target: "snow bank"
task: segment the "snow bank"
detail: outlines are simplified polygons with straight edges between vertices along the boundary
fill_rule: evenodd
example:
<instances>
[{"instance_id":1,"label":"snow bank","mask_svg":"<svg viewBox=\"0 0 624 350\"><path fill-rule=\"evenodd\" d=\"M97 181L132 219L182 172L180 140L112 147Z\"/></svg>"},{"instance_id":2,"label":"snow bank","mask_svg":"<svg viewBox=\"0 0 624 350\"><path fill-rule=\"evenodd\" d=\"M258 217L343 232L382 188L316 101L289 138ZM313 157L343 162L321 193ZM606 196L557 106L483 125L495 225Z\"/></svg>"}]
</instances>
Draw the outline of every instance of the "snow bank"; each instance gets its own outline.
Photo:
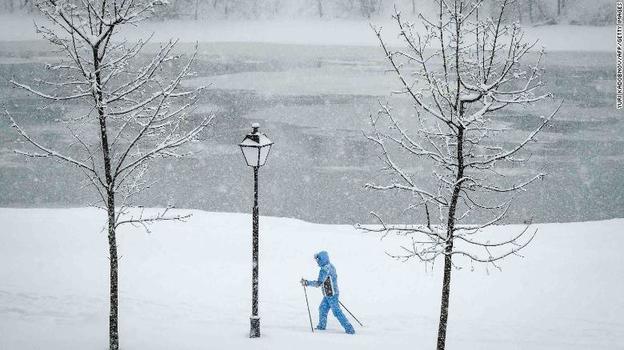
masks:
<instances>
[{"instance_id":1,"label":"snow bank","mask_svg":"<svg viewBox=\"0 0 624 350\"><path fill-rule=\"evenodd\" d=\"M355 46L377 46L378 42L368 22L361 20L311 20L264 20L254 21L226 20L195 21L185 20L155 21L145 22L139 27L132 27L122 33L126 38L134 40L147 37L154 32L154 41L166 41L173 37L185 42L256 42L310 45ZM541 44L549 51L615 51L615 26L594 27L589 26L555 25L553 26L529 27L525 28L527 41L539 39ZM37 40L41 37L35 33L33 22L43 23L44 19L18 15L5 15L0 15L0 41L14 41ZM373 21L374 25L384 27L384 35L388 42L395 45L401 44L395 24L388 21Z\"/></svg>"},{"instance_id":2,"label":"snow bank","mask_svg":"<svg viewBox=\"0 0 624 350\"><path fill-rule=\"evenodd\" d=\"M249 215L194 211L189 223L165 223L155 226L150 235L139 229L127 229L119 233L121 342L123 349L333 349L434 348L439 304L440 266L429 272L416 262L402 263L389 259L383 251L396 249L396 242L357 232L349 226L315 225L292 219L261 217L260 309L263 336L259 339L247 339L250 306L251 244ZM619 247L624 244L623 219L599 222L540 225L540 234L525 252L525 259L514 257L503 264L503 272L466 269L454 272L448 336L449 349L621 349L624 342L623 260ZM103 213L94 209L0 209L0 349L105 349L107 342L107 247ZM331 316L327 332L310 333L302 287L297 283L301 277L312 278L318 273L312 254L321 249L327 249L339 273L342 300L366 326L354 336L345 335ZM314 320L320 296L319 290L309 290ZM504 231L512 228L505 226L496 229Z\"/></svg>"}]
</instances>

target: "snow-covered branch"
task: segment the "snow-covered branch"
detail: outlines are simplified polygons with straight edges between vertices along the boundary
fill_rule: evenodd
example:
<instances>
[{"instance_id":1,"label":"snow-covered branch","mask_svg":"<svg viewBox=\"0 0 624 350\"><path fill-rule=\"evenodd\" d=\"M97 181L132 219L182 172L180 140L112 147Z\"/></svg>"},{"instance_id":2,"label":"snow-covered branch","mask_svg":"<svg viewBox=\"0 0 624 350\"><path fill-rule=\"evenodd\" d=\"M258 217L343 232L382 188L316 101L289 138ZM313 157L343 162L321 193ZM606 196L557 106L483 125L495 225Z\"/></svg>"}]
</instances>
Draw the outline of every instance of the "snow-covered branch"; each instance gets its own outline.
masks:
<instances>
[{"instance_id":1,"label":"snow-covered branch","mask_svg":"<svg viewBox=\"0 0 624 350\"><path fill-rule=\"evenodd\" d=\"M379 157L385 166L382 171L391 175L386 183L366 183L365 188L381 191L400 191L414 194L420 201L405 206L409 209L427 207L426 218L430 220L427 204L436 205L438 214L438 224L388 225L377 213L370 213L379 224L373 227L357 226L368 232L414 236L424 235L426 239L412 239L411 245L401 245L402 254L390 256L402 259L413 257L429 262L439 257L464 256L474 261L492 263L516 253L533 239L519 242L526 232L499 242L480 241L477 236L486 228L499 224L507 217L516 192L524 190L546 174L539 173L520 181L512 179L498 171L501 164L527 161L520 156L551 121L560 109L562 102L547 116L543 118L526 137L510 146L503 134L510 129L498 127L496 121L497 113L509 107L530 105L547 101L551 94L542 90L544 86L540 78L543 49L533 64L526 62L538 42L526 42L520 28L515 23L507 24L505 17L511 0L502 0L493 19L480 17L479 10L485 1L436 0L439 10L437 19L419 16L422 30L404 20L397 10L393 16L405 47L391 50L386 44L379 28L372 26L388 64L402 86L402 91L414 105L414 115L403 119L386 104L381 104L379 116L371 119L372 133L364 135L379 149ZM412 162L430 165L434 184L423 183L405 169L413 167ZM483 253L460 249L452 244L456 242L483 248ZM502 203L490 204L497 196L507 197ZM412 127L416 123L419 127L409 130L405 125ZM494 248L503 248L508 250L494 252ZM422 188L437 188L433 192Z\"/></svg>"},{"instance_id":2,"label":"snow-covered branch","mask_svg":"<svg viewBox=\"0 0 624 350\"><path fill-rule=\"evenodd\" d=\"M62 154L57 151L43 145L36 141L27 134L18 124L13 118L7 110L5 112L11 123L10 126L16 129L20 136L30 144L39 150L44 153L37 153L25 151L17 150L14 152L30 157L53 157L66 162L74 166L76 166L86 171L91 174L97 175L96 171L94 168L87 164L77 160L67 155Z\"/></svg>"},{"instance_id":3,"label":"snow-covered branch","mask_svg":"<svg viewBox=\"0 0 624 350\"><path fill-rule=\"evenodd\" d=\"M183 222L190 218L193 214L169 214L169 211L174 207L168 207L162 211L152 215L145 215L143 207L137 215L129 213L129 210L125 209L118 211L117 216L118 219L115 225L116 228L120 226L129 224L138 227L144 228L146 232L151 233L150 226L151 225L157 222L170 221L178 221Z\"/></svg>"}]
</instances>

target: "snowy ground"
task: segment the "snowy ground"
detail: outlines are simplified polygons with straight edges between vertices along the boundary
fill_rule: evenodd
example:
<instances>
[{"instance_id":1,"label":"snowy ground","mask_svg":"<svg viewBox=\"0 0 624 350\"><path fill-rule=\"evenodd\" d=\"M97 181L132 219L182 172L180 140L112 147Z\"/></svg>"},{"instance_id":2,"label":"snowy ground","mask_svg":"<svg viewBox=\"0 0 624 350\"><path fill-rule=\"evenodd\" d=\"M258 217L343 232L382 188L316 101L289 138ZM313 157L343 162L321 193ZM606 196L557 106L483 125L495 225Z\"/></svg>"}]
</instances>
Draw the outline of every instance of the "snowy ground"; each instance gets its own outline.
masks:
<instances>
[{"instance_id":1,"label":"snowy ground","mask_svg":"<svg viewBox=\"0 0 624 350\"><path fill-rule=\"evenodd\" d=\"M154 21L145 23L124 33L127 38L132 39L144 38L154 33L153 41L166 41L172 38L187 42L253 42L316 45L327 45L378 46L378 41L369 25L383 26L386 39L393 44L400 43L394 23L387 19L369 21L360 20L296 20L232 21L214 20L207 21L173 20L164 22ZM525 27L527 41L538 40L549 51L615 51L615 26L596 27L588 26L554 25L554 26ZM10 15L2 14L0 18L0 41L23 41L41 39L35 32L33 23L46 23L42 18L20 15Z\"/></svg>"},{"instance_id":2,"label":"snowy ground","mask_svg":"<svg viewBox=\"0 0 624 350\"><path fill-rule=\"evenodd\" d=\"M440 286L439 265L433 272L414 262L400 263L385 257L384 250L392 250L396 243L357 232L349 226L316 225L292 219L263 217L261 223L261 309L263 338L247 339L250 304L250 215L194 211L189 223L165 223L154 227L150 235L136 228L120 232L121 274L121 340L123 349L361 349L398 348L429 349L434 348ZM540 225L540 233L522 259L514 257L503 264L503 272L478 267L454 272L448 339L449 349L624 349L624 300L620 297L624 286L624 259L619 248L624 244L623 219L596 222ZM95 209L0 209L0 349L106 349L107 329L107 259L106 236L102 230L104 215ZM297 282L303 276L311 279L317 272L312 256L318 249L327 249L339 273L343 301L367 325L354 336L344 335L332 317L327 331L310 334L302 288ZM321 293L315 289L309 292L314 310ZM500 233L514 228L506 226L497 228Z\"/></svg>"}]
</instances>

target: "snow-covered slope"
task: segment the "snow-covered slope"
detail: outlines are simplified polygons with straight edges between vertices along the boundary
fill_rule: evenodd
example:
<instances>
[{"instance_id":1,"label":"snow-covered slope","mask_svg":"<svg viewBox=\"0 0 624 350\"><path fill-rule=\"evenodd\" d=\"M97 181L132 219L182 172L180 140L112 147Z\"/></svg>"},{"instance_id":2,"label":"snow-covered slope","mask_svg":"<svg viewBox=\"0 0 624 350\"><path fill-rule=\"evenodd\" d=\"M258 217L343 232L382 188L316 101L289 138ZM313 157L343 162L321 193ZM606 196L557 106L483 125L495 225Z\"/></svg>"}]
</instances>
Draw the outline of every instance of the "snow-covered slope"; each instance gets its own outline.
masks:
<instances>
[{"instance_id":1,"label":"snow-covered slope","mask_svg":"<svg viewBox=\"0 0 624 350\"><path fill-rule=\"evenodd\" d=\"M251 228L250 215L196 212L188 223L165 223L154 226L151 234L131 227L120 233L121 343L123 349L385 349L396 348L429 349L434 348L439 304L440 266L428 271L416 262L400 263L384 255L395 243L358 232L351 227L311 224L291 219L261 218L260 310L263 336L259 339L247 339L250 308ZM454 271L448 337L448 349L624 349L624 302L622 298L624 265L620 247L624 246L623 219L598 222L541 225L539 236L525 252L525 259L513 257L502 264L503 271L480 268ZM107 247L103 213L93 209L0 209L0 349L105 349L107 345ZM297 282L303 276L311 279L318 273L312 255L319 249L327 249L339 273L342 300L367 327L358 327L356 336L345 335L331 316L327 332L310 333L302 287ZM309 291L315 321L320 291Z\"/></svg>"}]
</instances>

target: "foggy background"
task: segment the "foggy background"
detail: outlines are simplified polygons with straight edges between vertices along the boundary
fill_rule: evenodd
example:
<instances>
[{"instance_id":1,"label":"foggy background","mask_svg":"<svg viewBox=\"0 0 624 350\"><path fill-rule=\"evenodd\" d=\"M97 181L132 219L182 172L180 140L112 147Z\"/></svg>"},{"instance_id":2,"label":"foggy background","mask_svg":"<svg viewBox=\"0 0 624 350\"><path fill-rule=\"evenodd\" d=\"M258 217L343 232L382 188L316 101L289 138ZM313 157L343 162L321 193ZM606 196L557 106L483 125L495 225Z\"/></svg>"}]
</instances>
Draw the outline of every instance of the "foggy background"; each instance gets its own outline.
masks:
<instances>
[{"instance_id":1,"label":"foggy background","mask_svg":"<svg viewBox=\"0 0 624 350\"><path fill-rule=\"evenodd\" d=\"M168 6L161 9L154 15L153 20L188 19L192 20L215 19L249 19L253 20L264 19L287 18L299 19L310 18L341 19L375 19L389 17L392 13L395 6L407 14L416 15L420 13L426 14L432 12L432 1L422 0L165 0ZM615 23L614 8L614 1L608 0L518 0L513 3L512 12L508 14L508 19L530 24L539 24L607 25ZM37 13L33 0L0 0L0 12L5 13ZM483 6L486 10L495 11L497 6L492 2Z\"/></svg>"}]
</instances>

